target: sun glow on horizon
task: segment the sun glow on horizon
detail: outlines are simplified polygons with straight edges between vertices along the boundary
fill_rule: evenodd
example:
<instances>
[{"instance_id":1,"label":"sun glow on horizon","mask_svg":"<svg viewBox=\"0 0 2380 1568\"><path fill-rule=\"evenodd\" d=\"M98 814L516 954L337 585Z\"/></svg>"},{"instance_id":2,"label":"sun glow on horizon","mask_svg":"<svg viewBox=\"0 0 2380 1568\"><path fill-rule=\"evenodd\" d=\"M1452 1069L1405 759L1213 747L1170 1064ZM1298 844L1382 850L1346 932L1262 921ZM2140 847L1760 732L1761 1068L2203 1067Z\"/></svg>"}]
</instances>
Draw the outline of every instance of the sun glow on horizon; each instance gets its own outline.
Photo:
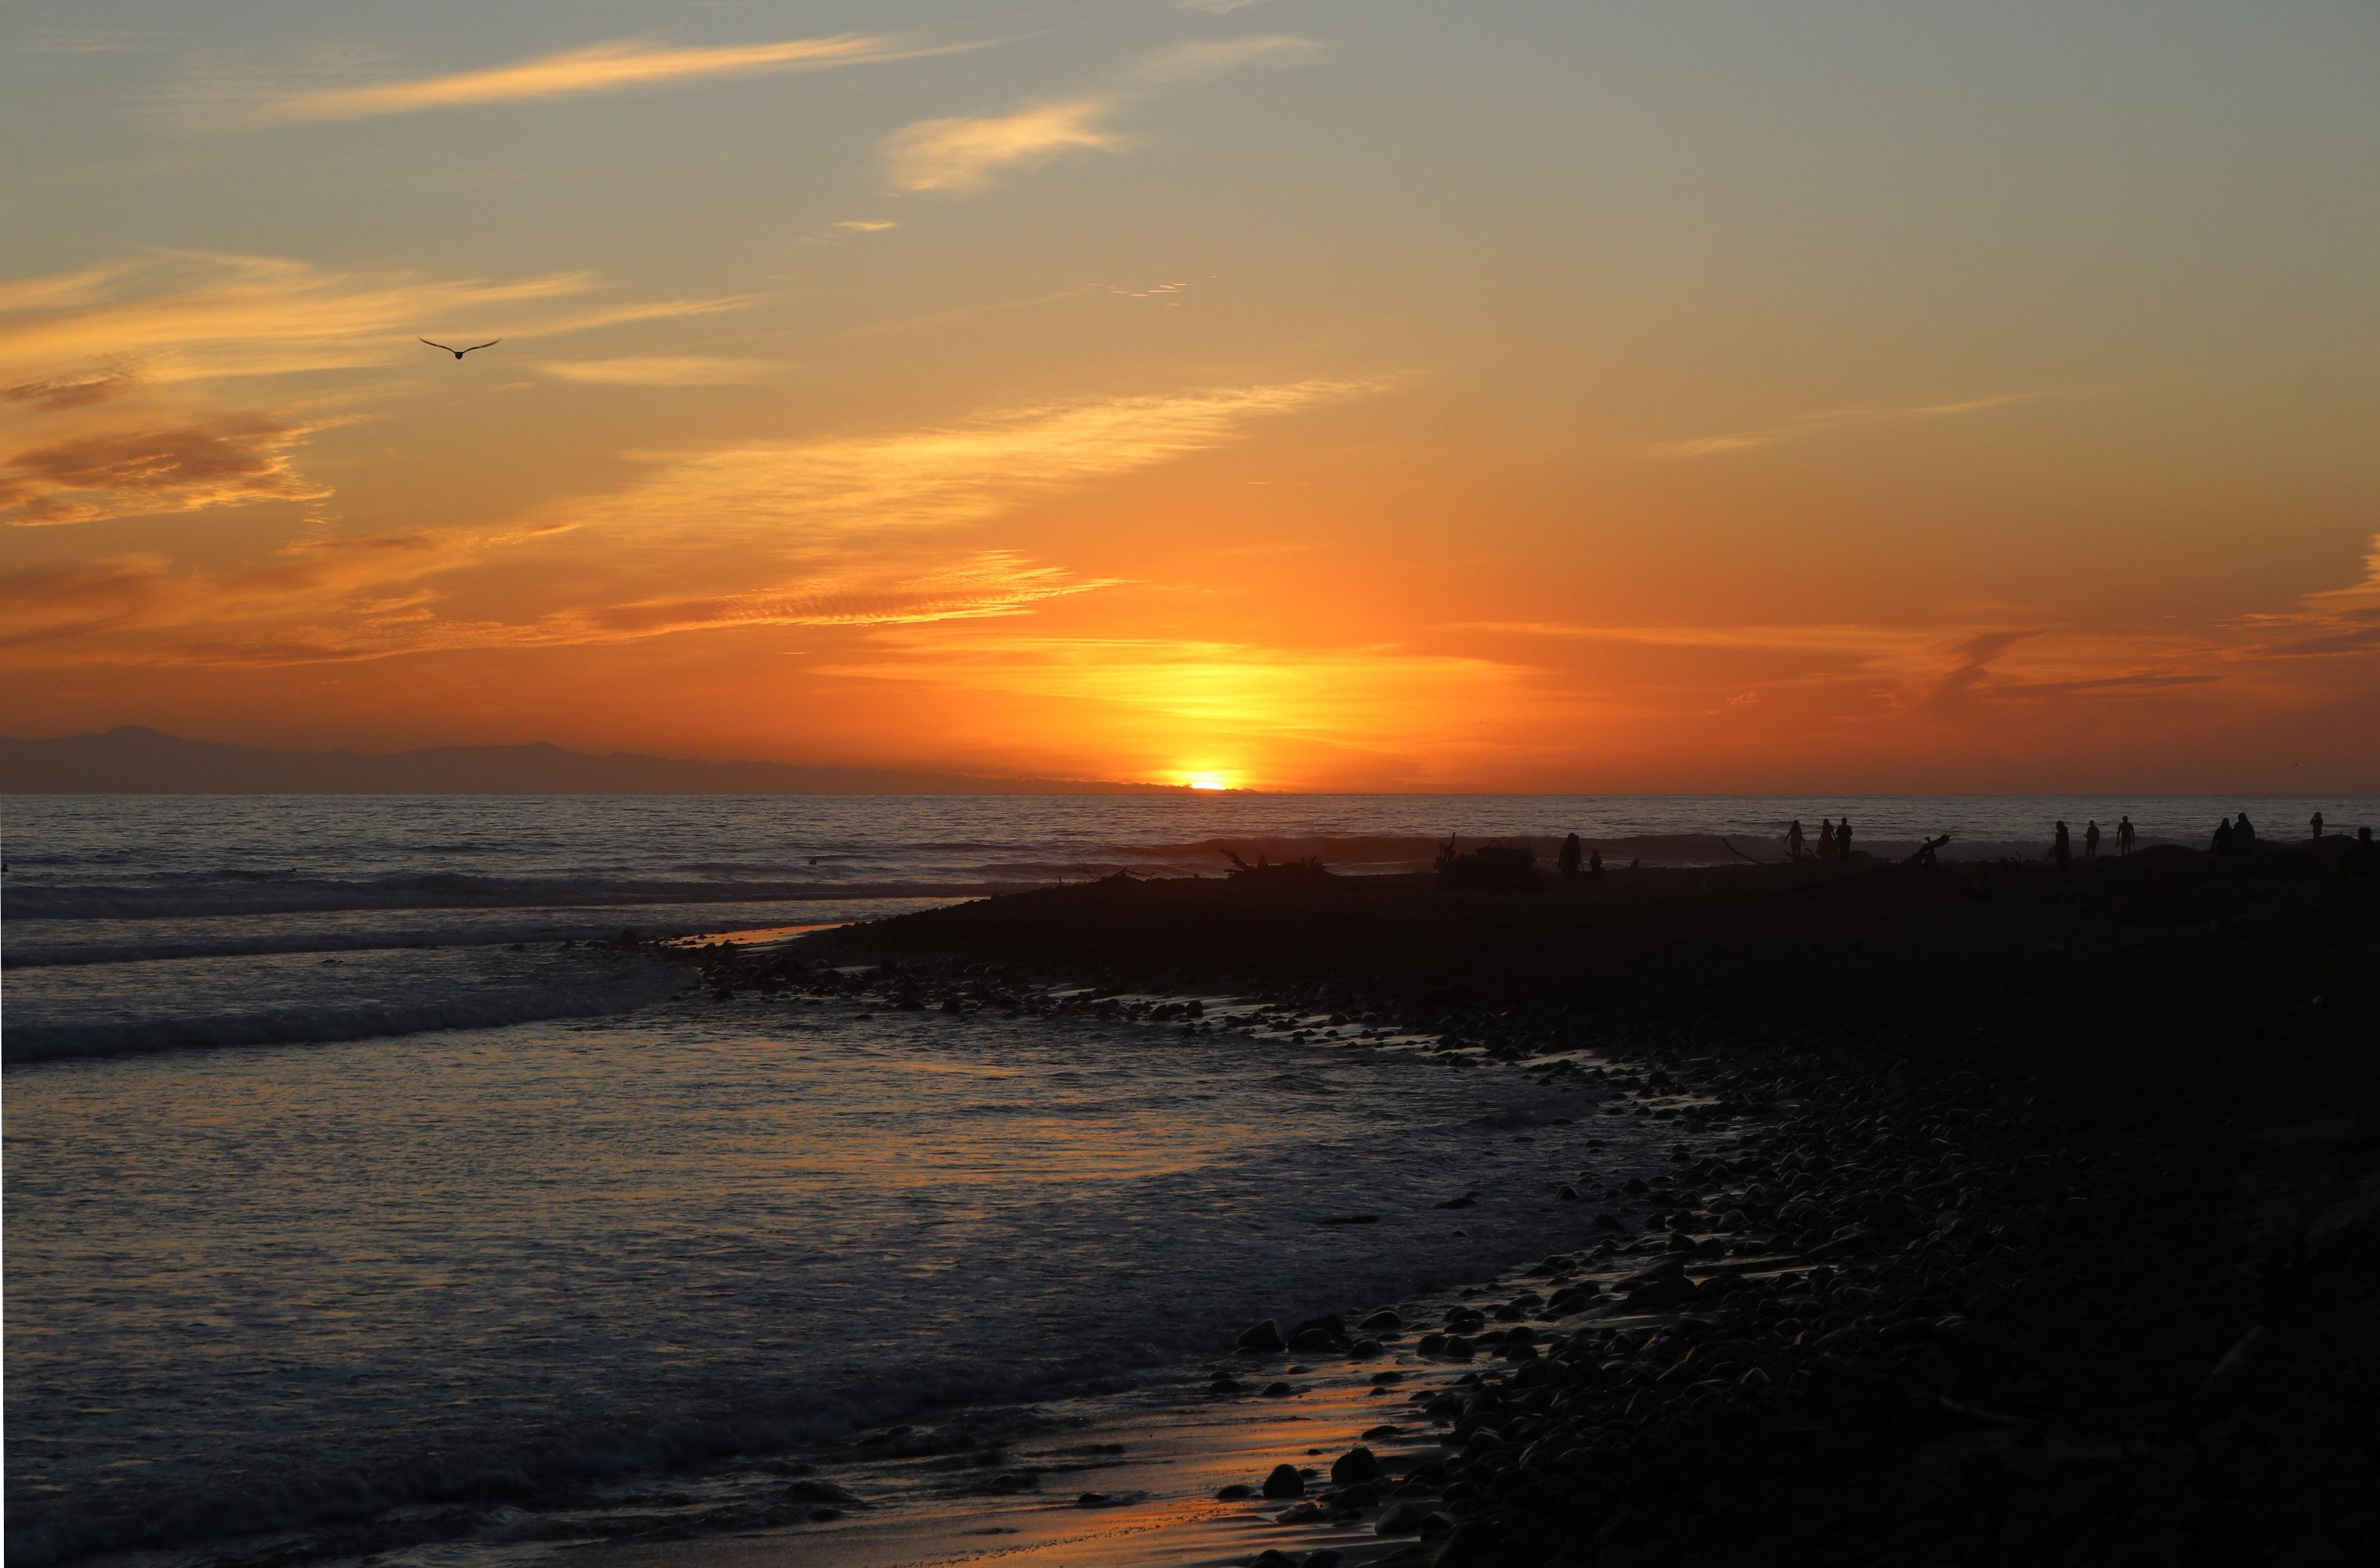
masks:
<instances>
[{"instance_id":1,"label":"sun glow on horizon","mask_svg":"<svg viewBox=\"0 0 2380 1568\"><path fill-rule=\"evenodd\" d=\"M0 195L18 243L0 256L0 738L146 728L197 740L310 751L506 744L1230 793L1961 791L2380 790L2379 418L2380 97L2369 90L2372 6L2072 6L1861 8L1477 6L1443 27L1426 0L1318 7L1216 0L1078 7L1047 32L954 4L771 6L298 7L225 0L173 31L118 32L67 0L30 0L42 23L0 61ZM494 163L448 167L472 138L502 144ZM420 340L497 344L459 362Z\"/></svg>"}]
</instances>

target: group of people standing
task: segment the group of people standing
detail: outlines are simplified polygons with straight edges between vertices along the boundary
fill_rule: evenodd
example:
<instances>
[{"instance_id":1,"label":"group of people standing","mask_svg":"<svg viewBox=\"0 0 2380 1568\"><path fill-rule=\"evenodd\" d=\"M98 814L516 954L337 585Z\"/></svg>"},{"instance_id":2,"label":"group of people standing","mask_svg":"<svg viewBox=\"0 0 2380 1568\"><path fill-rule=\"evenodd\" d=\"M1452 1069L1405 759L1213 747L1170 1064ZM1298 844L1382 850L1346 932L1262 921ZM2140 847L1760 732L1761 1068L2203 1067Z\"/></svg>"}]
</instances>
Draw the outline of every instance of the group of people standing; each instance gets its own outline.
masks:
<instances>
[{"instance_id":1,"label":"group of people standing","mask_svg":"<svg viewBox=\"0 0 2380 1568\"><path fill-rule=\"evenodd\" d=\"M1812 858L1828 860L1848 857L1852 851L1853 830L1846 814L1838 825L1821 817L1821 831L1815 851L1808 845L1802 823L1797 818L1791 823L1786 837L1786 846L1789 858L1795 861Z\"/></svg>"},{"instance_id":2,"label":"group of people standing","mask_svg":"<svg viewBox=\"0 0 2380 1568\"><path fill-rule=\"evenodd\" d=\"M2213 834L2211 849L2216 855L2245 855L2252 852L2258 841L2256 830L2244 809L2234 817L2224 818ZM2311 839L2319 840L2325 837L2325 824L2323 813L2318 810L2312 814L2309 824ZM2368 838L2369 828L2362 830L2363 837Z\"/></svg>"},{"instance_id":3,"label":"group of people standing","mask_svg":"<svg viewBox=\"0 0 2380 1568\"><path fill-rule=\"evenodd\" d=\"M1582 862L1582 841L1578 833L1572 832L1566 836L1557 856L1557 870L1565 885L1574 884L1583 874L1591 881L1599 881L1604 874L1604 865L1598 850L1587 850Z\"/></svg>"},{"instance_id":4,"label":"group of people standing","mask_svg":"<svg viewBox=\"0 0 2380 1568\"><path fill-rule=\"evenodd\" d=\"M2234 817L2225 817L2212 836L2211 851L2219 856L2243 856L2252 853L2258 841L2256 830L2246 811L2241 811ZM2072 856L2068 825L2062 820L2056 823L2049 858L2064 870ZM2087 823L2082 840L2082 857L2085 861L2095 860L2102 835L2095 820ZM2119 855L2130 855L2134 843L2134 829L2127 815L2117 825L2116 835ZM2311 837L2317 841L2325 836L2325 818L2318 810L2310 817Z\"/></svg>"},{"instance_id":5,"label":"group of people standing","mask_svg":"<svg viewBox=\"0 0 2380 1568\"><path fill-rule=\"evenodd\" d=\"M2217 855L2246 855L2253 851L2256 842L2256 831L2246 812L2242 810L2235 818L2224 818L2212 836L2211 850ZM2313 820L2313 837L2321 838L2321 819L2318 812Z\"/></svg>"},{"instance_id":6,"label":"group of people standing","mask_svg":"<svg viewBox=\"0 0 2380 1568\"><path fill-rule=\"evenodd\" d=\"M2061 819L2055 823L2054 837L2049 858L2063 871L2071 861L2072 848L2068 825ZM2127 814L2121 816L2114 831L2118 857L2129 856L2134 849L2136 831ZM2102 832L2095 819L2087 820L2083 837L2082 857L2086 862L2095 861L2102 839Z\"/></svg>"}]
</instances>

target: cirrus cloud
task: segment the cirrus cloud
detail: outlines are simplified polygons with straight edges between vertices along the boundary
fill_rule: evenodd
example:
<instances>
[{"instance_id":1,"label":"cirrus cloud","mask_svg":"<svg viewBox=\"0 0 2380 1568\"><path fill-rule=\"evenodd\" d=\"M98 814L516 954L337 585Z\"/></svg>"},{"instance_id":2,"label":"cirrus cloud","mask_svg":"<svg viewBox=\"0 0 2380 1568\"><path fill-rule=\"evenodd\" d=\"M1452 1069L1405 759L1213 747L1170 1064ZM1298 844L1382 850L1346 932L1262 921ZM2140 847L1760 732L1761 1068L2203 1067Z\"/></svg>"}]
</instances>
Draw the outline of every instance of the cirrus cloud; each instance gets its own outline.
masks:
<instances>
[{"instance_id":1,"label":"cirrus cloud","mask_svg":"<svg viewBox=\"0 0 2380 1568\"><path fill-rule=\"evenodd\" d=\"M0 521L24 527L93 522L119 516L177 513L267 501L318 501L331 492L296 471L289 450L324 425L287 423L259 415L243 415L177 426L110 431L78 437L18 453L0 465Z\"/></svg>"},{"instance_id":2,"label":"cirrus cloud","mask_svg":"<svg viewBox=\"0 0 2380 1568\"><path fill-rule=\"evenodd\" d=\"M1031 104L1003 115L919 121L896 133L886 144L887 169L894 185L905 190L965 192L982 188L1006 169L1037 166L1072 151L1121 151L1128 140L1099 123L1114 106L1111 100L1089 98Z\"/></svg>"},{"instance_id":3,"label":"cirrus cloud","mask_svg":"<svg viewBox=\"0 0 2380 1568\"><path fill-rule=\"evenodd\" d=\"M767 69L822 68L905 58L929 51L884 37L846 35L710 47L665 47L646 39L621 40L501 66L395 82L284 95L250 109L242 123L259 127L370 117L433 109L557 97Z\"/></svg>"},{"instance_id":4,"label":"cirrus cloud","mask_svg":"<svg viewBox=\"0 0 2380 1568\"><path fill-rule=\"evenodd\" d=\"M511 341L732 309L749 303L747 297L601 302L597 280L582 272L504 280L435 278L414 271L359 271L272 257L153 250L137 259L51 277L0 283L0 374L38 389L86 384L105 373L122 372L155 384L353 368L422 356L414 336L488 328ZM60 372L75 364L103 368Z\"/></svg>"},{"instance_id":5,"label":"cirrus cloud","mask_svg":"<svg viewBox=\"0 0 2380 1568\"><path fill-rule=\"evenodd\" d=\"M1068 403L998 411L944 426L795 441L753 441L699 451L649 454L650 476L618 493L563 506L555 513L589 526L614 522L644 535L680 518L711 540L733 538L783 547L856 531L948 526L986 519L1033 497L1149 466L1236 441L1253 422L1381 390L1385 382L1313 380Z\"/></svg>"},{"instance_id":6,"label":"cirrus cloud","mask_svg":"<svg viewBox=\"0 0 2380 1568\"><path fill-rule=\"evenodd\" d=\"M1255 64L1289 65L1319 58L1321 47L1311 40L1286 34L1187 42L1148 54L1122 71L1116 87L1069 98L1038 101L1003 113L930 119L915 123L888 137L882 151L889 178L902 191L966 193L989 187L1005 171L1039 166L1071 151L1123 151L1133 140L1107 124L1119 111L1150 93Z\"/></svg>"},{"instance_id":7,"label":"cirrus cloud","mask_svg":"<svg viewBox=\"0 0 2380 1568\"><path fill-rule=\"evenodd\" d=\"M768 361L739 357L696 356L645 356L590 360L552 362L542 367L547 373L563 380L592 384L637 386L702 386L735 384L757 380L775 368Z\"/></svg>"}]
</instances>

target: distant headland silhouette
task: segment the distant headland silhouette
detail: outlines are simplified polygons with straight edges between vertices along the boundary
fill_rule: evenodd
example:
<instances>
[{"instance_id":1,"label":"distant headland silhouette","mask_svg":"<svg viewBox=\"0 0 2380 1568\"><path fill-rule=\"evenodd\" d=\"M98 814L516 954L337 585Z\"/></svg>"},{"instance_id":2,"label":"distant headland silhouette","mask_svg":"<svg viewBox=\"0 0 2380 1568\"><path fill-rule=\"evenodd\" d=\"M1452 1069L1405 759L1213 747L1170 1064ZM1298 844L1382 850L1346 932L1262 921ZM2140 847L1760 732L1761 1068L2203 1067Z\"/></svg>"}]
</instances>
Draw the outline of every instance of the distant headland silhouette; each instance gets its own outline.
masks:
<instances>
[{"instance_id":1,"label":"distant headland silhouette","mask_svg":"<svg viewBox=\"0 0 2380 1568\"><path fill-rule=\"evenodd\" d=\"M185 739L137 725L47 740L0 737L0 794L1188 794L1184 786L1075 779L986 777L897 769L737 761L715 762L625 753L587 754L547 742L427 748L383 754L276 750Z\"/></svg>"}]
</instances>

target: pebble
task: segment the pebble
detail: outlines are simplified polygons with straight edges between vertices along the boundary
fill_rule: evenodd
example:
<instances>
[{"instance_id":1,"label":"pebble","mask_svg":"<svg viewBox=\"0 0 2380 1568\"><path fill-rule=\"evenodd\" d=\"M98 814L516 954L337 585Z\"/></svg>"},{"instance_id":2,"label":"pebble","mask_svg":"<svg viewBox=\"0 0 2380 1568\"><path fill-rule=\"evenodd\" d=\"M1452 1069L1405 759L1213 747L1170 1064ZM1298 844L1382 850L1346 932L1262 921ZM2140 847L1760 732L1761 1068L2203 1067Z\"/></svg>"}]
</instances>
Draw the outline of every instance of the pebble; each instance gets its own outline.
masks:
<instances>
[{"instance_id":1,"label":"pebble","mask_svg":"<svg viewBox=\"0 0 2380 1568\"><path fill-rule=\"evenodd\" d=\"M1358 1446L1351 1449L1333 1463L1330 1471L1331 1480L1336 1484L1344 1485L1376 1480L1383 1475L1383 1468L1374 1452L1368 1446Z\"/></svg>"}]
</instances>

